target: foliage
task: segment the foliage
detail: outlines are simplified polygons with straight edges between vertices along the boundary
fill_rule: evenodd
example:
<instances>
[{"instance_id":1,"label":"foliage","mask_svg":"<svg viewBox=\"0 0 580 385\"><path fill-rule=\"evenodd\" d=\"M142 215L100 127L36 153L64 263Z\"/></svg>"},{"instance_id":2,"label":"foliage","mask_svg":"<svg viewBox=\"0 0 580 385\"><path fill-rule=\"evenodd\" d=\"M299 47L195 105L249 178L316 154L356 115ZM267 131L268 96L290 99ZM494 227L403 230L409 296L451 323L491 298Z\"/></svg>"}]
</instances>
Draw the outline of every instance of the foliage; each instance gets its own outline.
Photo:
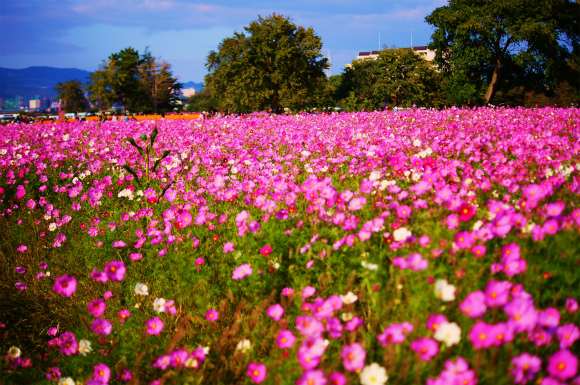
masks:
<instances>
[{"instance_id":1,"label":"foliage","mask_svg":"<svg viewBox=\"0 0 580 385\"><path fill-rule=\"evenodd\" d=\"M427 61L410 49L393 49L380 50L378 58L353 61L352 66L348 67L343 74L337 95L341 96L348 95L353 92L360 108L369 109L383 108L385 104L391 107L409 107L416 105L423 107L431 107L440 105L438 84L440 80L435 68ZM345 100L346 104L350 106L352 103Z\"/></svg>"},{"instance_id":2,"label":"foliage","mask_svg":"<svg viewBox=\"0 0 580 385\"><path fill-rule=\"evenodd\" d=\"M58 97L61 102L61 108L66 112L76 112L83 111L88 108L88 102L84 94L82 83L79 80L75 79L62 83L58 82L55 89L58 93Z\"/></svg>"},{"instance_id":3,"label":"foliage","mask_svg":"<svg viewBox=\"0 0 580 385\"><path fill-rule=\"evenodd\" d=\"M328 69L328 61L321 55L322 42L312 29L296 25L281 15L274 14L265 18L260 17L245 28L243 33L236 32L233 37L226 38L220 44L217 51L211 51L208 56L206 66L210 70L204 82L209 91L219 102L222 106L234 111L261 110L268 108L280 112L284 106L296 111L312 105L316 99L316 92L325 86L325 78L324 69Z\"/></svg>"},{"instance_id":4,"label":"foliage","mask_svg":"<svg viewBox=\"0 0 580 385\"><path fill-rule=\"evenodd\" d=\"M181 89L181 84L173 77L170 64L164 61L161 62L150 53L148 48L142 56L134 49L129 47L109 56L108 60L104 60L97 71L91 74L88 87L90 94L90 99L101 108L111 108L115 103L119 103L130 111L150 112L167 111L173 109L177 97L176 92Z\"/></svg>"},{"instance_id":5,"label":"foliage","mask_svg":"<svg viewBox=\"0 0 580 385\"><path fill-rule=\"evenodd\" d=\"M185 110L192 112L200 112L223 111L223 109L219 104L217 99L213 97L211 93L205 88L200 92L196 93L188 98L188 104Z\"/></svg>"},{"instance_id":6,"label":"foliage","mask_svg":"<svg viewBox=\"0 0 580 385\"><path fill-rule=\"evenodd\" d=\"M549 0L543 1L509 0L499 2L490 0L451 0L448 5L435 9L425 20L435 28L429 48L436 51L436 62L445 74L455 79L450 84L452 88L452 97L458 100L465 99L465 90L470 94L478 88L481 81L488 85L482 101L486 104L490 103L495 93L501 88L523 85L528 89L544 91L549 90L562 81L578 82L580 73L572 68L569 61L580 54L580 25L577 17L580 12L580 2L567 0ZM461 74L458 81L456 76L457 72ZM468 86L467 82L473 83L472 87ZM509 86L503 85L509 81Z\"/></svg>"}]
</instances>

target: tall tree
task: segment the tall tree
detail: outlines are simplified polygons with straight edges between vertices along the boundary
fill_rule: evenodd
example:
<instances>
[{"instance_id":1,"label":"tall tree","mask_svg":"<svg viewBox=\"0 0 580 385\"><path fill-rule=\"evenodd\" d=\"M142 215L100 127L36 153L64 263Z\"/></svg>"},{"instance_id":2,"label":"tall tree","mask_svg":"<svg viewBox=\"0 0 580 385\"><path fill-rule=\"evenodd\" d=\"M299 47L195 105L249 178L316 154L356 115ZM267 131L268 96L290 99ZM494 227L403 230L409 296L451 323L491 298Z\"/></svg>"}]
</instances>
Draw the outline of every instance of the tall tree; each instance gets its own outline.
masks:
<instances>
[{"instance_id":1,"label":"tall tree","mask_svg":"<svg viewBox=\"0 0 580 385\"><path fill-rule=\"evenodd\" d=\"M209 71L205 81L207 89L225 106L235 110L257 110L269 107L279 111L284 107L297 110L314 103L321 89L326 87L324 69L328 69L328 60L321 55L322 41L311 28L298 27L287 18L274 14L265 18L260 17L243 28L245 32L237 33L221 42L217 51L211 51L208 56L206 66Z\"/></svg>"},{"instance_id":2,"label":"tall tree","mask_svg":"<svg viewBox=\"0 0 580 385\"><path fill-rule=\"evenodd\" d=\"M182 86L172 74L170 64L160 61L152 56L148 49L141 56L136 49L129 47L117 53L111 54L107 60L103 61L98 70L91 74L88 87L90 94L90 99L96 103L100 108L111 107L114 103L119 102L127 109L131 111L156 112L160 110L166 111L173 108L172 104L177 98L176 93Z\"/></svg>"},{"instance_id":3,"label":"tall tree","mask_svg":"<svg viewBox=\"0 0 580 385\"><path fill-rule=\"evenodd\" d=\"M88 107L88 102L84 94L83 86L79 80L75 79L62 83L59 82L55 88L59 95L58 96L61 103L62 109L67 112L78 112L86 110Z\"/></svg>"},{"instance_id":4,"label":"tall tree","mask_svg":"<svg viewBox=\"0 0 580 385\"><path fill-rule=\"evenodd\" d=\"M425 20L435 28L429 48L436 50L436 61L442 70L450 77L456 78L455 84L463 83L461 89L465 91L471 87L465 85L465 81L471 81L477 89L477 81L483 81L488 85L483 99L485 104L489 104L504 79L540 89L552 88L561 81L568 80L576 82L580 74L574 72L569 64L572 56L578 55L580 47L580 24L578 16L580 12L580 2L571 0L449 0L449 4L434 10Z\"/></svg>"},{"instance_id":5,"label":"tall tree","mask_svg":"<svg viewBox=\"0 0 580 385\"><path fill-rule=\"evenodd\" d=\"M178 93L182 86L172 75L170 64L164 61L161 62L150 54L147 49L142 58L142 62L138 68L137 75L140 86L153 108L153 112L157 114L158 108L165 110L170 109L172 102L178 101Z\"/></svg>"}]
</instances>

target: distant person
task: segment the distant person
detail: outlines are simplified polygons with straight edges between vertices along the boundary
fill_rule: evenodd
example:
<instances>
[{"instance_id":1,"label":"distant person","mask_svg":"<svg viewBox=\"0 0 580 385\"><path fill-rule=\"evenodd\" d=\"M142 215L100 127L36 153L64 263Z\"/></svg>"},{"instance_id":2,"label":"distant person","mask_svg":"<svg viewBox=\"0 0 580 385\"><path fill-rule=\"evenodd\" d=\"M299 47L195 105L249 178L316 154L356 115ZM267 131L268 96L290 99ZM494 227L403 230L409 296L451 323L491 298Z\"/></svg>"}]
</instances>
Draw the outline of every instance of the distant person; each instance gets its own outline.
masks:
<instances>
[{"instance_id":1,"label":"distant person","mask_svg":"<svg viewBox=\"0 0 580 385\"><path fill-rule=\"evenodd\" d=\"M112 121L117 121L119 120L117 115L115 112L112 118Z\"/></svg>"}]
</instances>

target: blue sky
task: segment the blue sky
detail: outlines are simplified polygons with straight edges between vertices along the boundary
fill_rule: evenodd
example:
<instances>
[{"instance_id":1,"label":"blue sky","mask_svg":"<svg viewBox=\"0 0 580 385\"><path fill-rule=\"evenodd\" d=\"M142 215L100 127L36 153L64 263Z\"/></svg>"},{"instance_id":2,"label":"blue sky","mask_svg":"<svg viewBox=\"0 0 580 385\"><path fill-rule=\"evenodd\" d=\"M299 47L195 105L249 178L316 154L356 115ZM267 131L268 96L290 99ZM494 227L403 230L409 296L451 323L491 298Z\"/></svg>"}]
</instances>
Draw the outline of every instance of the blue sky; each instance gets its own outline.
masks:
<instances>
[{"instance_id":1,"label":"blue sky","mask_svg":"<svg viewBox=\"0 0 580 385\"><path fill-rule=\"evenodd\" d=\"M153 55L169 62L181 82L202 82L207 71L203 65L209 51L217 49L219 43L257 18L275 13L290 17L295 24L313 28L323 43L323 54L332 56L332 74L338 74L361 51L377 50L380 45L403 47L416 46L428 44L433 30L424 20L434 9L447 4L447 0L411 0L405 1L385 0L379 1L361 0L227 1L145 0L2 0L0 11L0 67L21 68L32 66L49 66L63 68L77 68L93 71L111 54L130 46L142 53L148 45Z\"/></svg>"}]
</instances>

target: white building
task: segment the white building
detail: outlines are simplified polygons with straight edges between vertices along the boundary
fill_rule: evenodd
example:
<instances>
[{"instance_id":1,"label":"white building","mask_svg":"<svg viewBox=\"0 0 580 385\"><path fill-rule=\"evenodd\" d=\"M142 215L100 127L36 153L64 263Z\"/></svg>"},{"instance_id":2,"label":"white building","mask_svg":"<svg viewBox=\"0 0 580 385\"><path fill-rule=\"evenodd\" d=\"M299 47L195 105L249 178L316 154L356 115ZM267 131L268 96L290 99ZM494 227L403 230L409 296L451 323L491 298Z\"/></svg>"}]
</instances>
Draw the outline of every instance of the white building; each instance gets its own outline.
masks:
<instances>
[{"instance_id":1,"label":"white building","mask_svg":"<svg viewBox=\"0 0 580 385\"><path fill-rule=\"evenodd\" d=\"M419 46L415 47L406 47L401 49L408 49L408 50L412 49L415 53L420 55L424 57L424 59L430 62L434 60L435 56L435 51L430 50L425 46ZM357 56L356 60L375 59L379 57L379 51L368 51L366 52L360 52ZM352 66L352 64L346 64L347 69Z\"/></svg>"}]
</instances>

